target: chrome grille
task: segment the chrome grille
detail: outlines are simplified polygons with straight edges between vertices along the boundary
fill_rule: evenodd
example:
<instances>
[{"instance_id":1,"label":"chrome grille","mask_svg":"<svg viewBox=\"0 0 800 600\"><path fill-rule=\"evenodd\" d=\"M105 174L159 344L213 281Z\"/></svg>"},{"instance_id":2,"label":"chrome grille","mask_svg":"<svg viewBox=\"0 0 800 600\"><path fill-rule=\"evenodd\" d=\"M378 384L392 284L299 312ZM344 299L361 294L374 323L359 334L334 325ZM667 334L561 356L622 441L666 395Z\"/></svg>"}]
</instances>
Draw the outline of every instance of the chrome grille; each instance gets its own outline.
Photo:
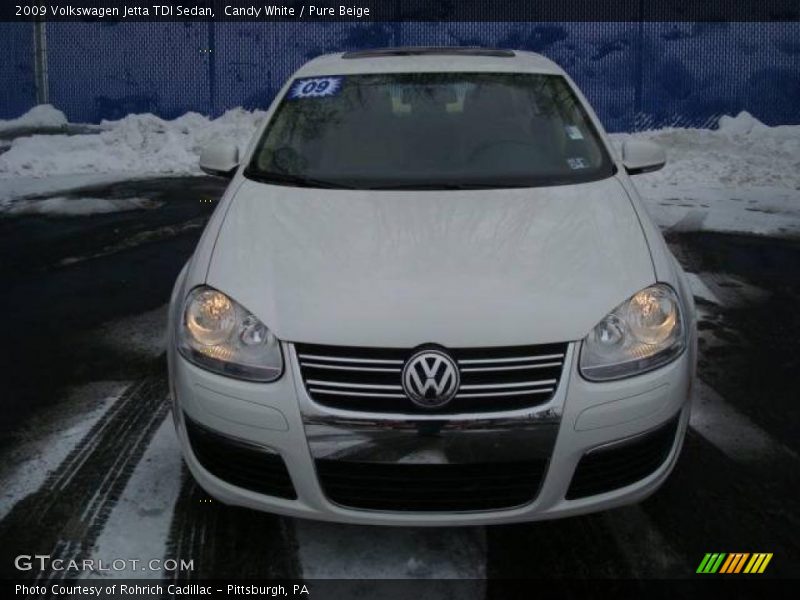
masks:
<instances>
[{"instance_id":1,"label":"chrome grille","mask_svg":"<svg viewBox=\"0 0 800 600\"><path fill-rule=\"evenodd\" d=\"M488 348L450 349L445 350L457 361L461 376L461 385L455 398L446 406L433 410L418 407L407 398L402 388L402 371L405 363L418 349L394 349L294 344L306 388L312 399L319 404L336 408L362 411L437 414L510 410L540 405L549 401L558 386L567 349L567 343L557 344Z\"/></svg>"}]
</instances>

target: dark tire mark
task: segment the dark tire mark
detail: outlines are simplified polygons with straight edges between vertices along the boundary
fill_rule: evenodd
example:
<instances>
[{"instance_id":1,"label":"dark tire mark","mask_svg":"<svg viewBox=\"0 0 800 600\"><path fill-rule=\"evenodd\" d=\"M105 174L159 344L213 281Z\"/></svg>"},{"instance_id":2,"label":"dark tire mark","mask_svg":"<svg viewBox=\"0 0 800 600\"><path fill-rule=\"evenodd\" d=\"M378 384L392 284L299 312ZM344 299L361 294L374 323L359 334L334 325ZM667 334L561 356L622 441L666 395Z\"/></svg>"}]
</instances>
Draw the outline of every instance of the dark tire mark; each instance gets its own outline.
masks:
<instances>
[{"instance_id":1,"label":"dark tire mark","mask_svg":"<svg viewBox=\"0 0 800 600\"><path fill-rule=\"evenodd\" d=\"M268 579L298 579L301 573L293 531L290 520L276 515L225 505L213 499L197 485L188 470L184 467L182 488L174 513L165 559L193 561L193 569L167 573L166 577L176 581L196 581L207 579L263 580Z\"/></svg>"},{"instance_id":2,"label":"dark tire mark","mask_svg":"<svg viewBox=\"0 0 800 600\"><path fill-rule=\"evenodd\" d=\"M0 578L33 578L43 583L75 576L75 571L41 571L18 572L13 569L13 557L20 553L50 555L52 559L81 560L90 556L92 548L103 529L111 511L116 504L134 470L168 411L168 384L162 358L149 375L130 387L97 423L45 482L40 490L19 502L0 524L0 539L3 543Z\"/></svg>"}]
</instances>

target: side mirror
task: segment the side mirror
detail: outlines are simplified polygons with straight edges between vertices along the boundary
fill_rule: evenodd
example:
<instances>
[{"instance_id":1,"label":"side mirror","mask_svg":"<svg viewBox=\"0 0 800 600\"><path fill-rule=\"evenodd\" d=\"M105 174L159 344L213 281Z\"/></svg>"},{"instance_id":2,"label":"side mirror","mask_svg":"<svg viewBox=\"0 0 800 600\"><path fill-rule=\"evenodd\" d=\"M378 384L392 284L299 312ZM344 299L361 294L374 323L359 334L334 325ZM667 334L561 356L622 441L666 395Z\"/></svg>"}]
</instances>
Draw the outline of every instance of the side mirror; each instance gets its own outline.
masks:
<instances>
[{"instance_id":1,"label":"side mirror","mask_svg":"<svg viewBox=\"0 0 800 600\"><path fill-rule=\"evenodd\" d=\"M232 144L223 142L215 142L204 148L200 156L199 165L202 171L210 175L226 177L229 178L233 176L239 164L239 152L238 147Z\"/></svg>"},{"instance_id":2,"label":"side mirror","mask_svg":"<svg viewBox=\"0 0 800 600\"><path fill-rule=\"evenodd\" d=\"M622 160L628 174L632 175L656 171L662 168L666 162L666 154L662 147L655 143L644 140L626 140L622 146Z\"/></svg>"}]
</instances>

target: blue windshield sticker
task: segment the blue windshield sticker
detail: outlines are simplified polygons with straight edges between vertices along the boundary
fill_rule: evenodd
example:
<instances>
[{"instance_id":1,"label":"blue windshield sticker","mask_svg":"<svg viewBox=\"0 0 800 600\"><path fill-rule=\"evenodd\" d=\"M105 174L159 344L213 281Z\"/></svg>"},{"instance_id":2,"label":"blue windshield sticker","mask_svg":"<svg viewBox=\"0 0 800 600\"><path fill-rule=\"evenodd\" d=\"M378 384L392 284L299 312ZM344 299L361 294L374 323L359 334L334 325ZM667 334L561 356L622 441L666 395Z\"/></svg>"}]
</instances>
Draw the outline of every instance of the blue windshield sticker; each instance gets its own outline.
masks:
<instances>
[{"instance_id":1,"label":"blue windshield sticker","mask_svg":"<svg viewBox=\"0 0 800 600\"><path fill-rule=\"evenodd\" d=\"M288 96L292 99L314 98L334 96L341 91L343 81L343 77L318 77L316 78L308 78L296 80L290 89Z\"/></svg>"}]
</instances>

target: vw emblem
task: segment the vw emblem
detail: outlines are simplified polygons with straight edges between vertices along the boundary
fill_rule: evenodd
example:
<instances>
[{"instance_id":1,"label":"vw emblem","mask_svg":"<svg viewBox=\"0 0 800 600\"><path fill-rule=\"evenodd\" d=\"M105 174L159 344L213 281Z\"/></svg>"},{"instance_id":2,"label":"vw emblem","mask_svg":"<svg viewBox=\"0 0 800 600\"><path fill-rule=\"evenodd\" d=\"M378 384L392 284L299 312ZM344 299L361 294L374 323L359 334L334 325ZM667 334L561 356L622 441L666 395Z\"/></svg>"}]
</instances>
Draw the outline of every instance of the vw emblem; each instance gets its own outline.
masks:
<instances>
[{"instance_id":1,"label":"vw emblem","mask_svg":"<svg viewBox=\"0 0 800 600\"><path fill-rule=\"evenodd\" d=\"M423 350L413 355L405 364L402 375L402 385L407 396L420 407L433 409L441 407L450 402L457 393L460 383L459 371L455 362L451 357L443 352L435 350Z\"/></svg>"}]
</instances>

